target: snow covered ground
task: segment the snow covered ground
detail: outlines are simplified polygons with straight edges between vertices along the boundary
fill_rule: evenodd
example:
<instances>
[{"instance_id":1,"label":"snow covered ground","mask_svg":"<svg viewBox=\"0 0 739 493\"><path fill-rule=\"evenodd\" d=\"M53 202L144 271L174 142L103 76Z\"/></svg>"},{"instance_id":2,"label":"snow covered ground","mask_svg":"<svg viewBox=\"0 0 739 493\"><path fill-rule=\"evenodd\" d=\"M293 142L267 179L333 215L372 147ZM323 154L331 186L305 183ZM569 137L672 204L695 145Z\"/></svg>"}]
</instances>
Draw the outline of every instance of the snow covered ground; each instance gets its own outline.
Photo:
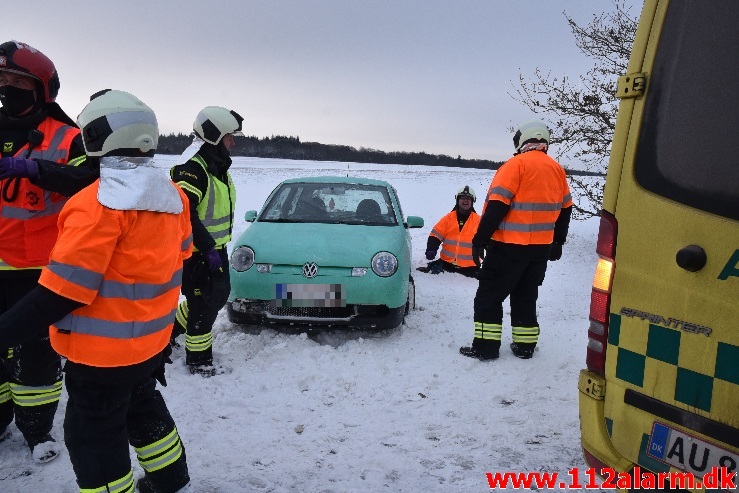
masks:
<instances>
[{"instance_id":1,"label":"snow covered ground","mask_svg":"<svg viewBox=\"0 0 739 493\"><path fill-rule=\"evenodd\" d=\"M188 374L184 365L184 348L176 351L167 369L168 387L161 389L185 445L195 493L270 492L352 493L357 492L421 492L468 493L489 491L486 472L552 471L565 475L573 467L585 468L579 444L577 375L584 365L589 294L595 260L596 220L573 222L561 261L550 264L539 300L540 343L533 360L518 360L506 349L511 340L509 320L505 320L501 359L486 363L460 356L457 349L473 340L472 303L477 281L453 274L427 275L414 270L418 307L398 329L380 334L331 332L314 338L279 333L273 330L249 331L229 323L223 309L214 329L214 354L226 372L209 379ZM244 211L260 208L270 191L283 179L311 175L355 175L388 180L396 187L405 214L423 216L426 225L412 231L414 267L424 265L425 240L436 221L453 207L455 191L468 183L483 197L494 172L449 168L394 166L237 158L231 171L238 188L236 236L245 229ZM78 491L67 453L48 465L35 465L19 431L12 425L12 436L0 445L0 491L7 493L69 493ZM61 442L66 396L64 392L52 434ZM158 156L163 169L176 164L176 156ZM143 474L131 452L136 477Z\"/></svg>"}]
</instances>

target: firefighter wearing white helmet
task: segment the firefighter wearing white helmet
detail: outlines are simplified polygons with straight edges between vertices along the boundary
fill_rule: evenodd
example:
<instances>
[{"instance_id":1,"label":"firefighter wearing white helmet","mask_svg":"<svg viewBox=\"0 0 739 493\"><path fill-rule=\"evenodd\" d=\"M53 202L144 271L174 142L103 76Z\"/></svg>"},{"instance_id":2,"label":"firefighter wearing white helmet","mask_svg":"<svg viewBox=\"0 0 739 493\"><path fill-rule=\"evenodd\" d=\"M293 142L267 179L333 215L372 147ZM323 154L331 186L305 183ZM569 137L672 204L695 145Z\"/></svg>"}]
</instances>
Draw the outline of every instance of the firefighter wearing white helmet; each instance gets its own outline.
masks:
<instances>
[{"instance_id":1,"label":"firefighter wearing white helmet","mask_svg":"<svg viewBox=\"0 0 739 493\"><path fill-rule=\"evenodd\" d=\"M68 401L64 422L65 442L80 491L138 491L144 493L181 491L189 482L185 451L172 418L155 382L165 385L164 368L171 350L169 343L179 296L183 262L192 253L192 235L188 197L152 163L159 132L154 112L138 98L124 91L105 90L94 95L78 117L88 158L100 161L100 178L70 198L58 215L59 233L47 266L42 270L37 286L0 318L0 347L23 341L29 334L45 332L54 351L67 359L64 370ZM133 446L144 475L135 485L128 444Z\"/></svg>"},{"instance_id":2,"label":"firefighter wearing white helmet","mask_svg":"<svg viewBox=\"0 0 739 493\"><path fill-rule=\"evenodd\" d=\"M476 200L475 190L470 185L464 185L455 195L455 207L438 221L429 235L425 255L427 260L432 261L425 267L419 267L418 270L435 274L445 271L450 272L457 272L469 277L476 277L478 269L472 255L472 239L479 225L480 217L474 209L473 205ZM435 255L441 246L440 258L434 261Z\"/></svg>"},{"instance_id":3,"label":"firefighter wearing white helmet","mask_svg":"<svg viewBox=\"0 0 739 493\"><path fill-rule=\"evenodd\" d=\"M502 337L503 301L510 296L512 339L511 350L516 357L527 359L533 356L540 332L536 312L539 285L543 283L548 261L557 261L562 255L562 246L566 239L573 204L564 170L556 161L547 155L551 133L543 122L536 120L521 124L513 138L516 154L497 170L488 190L479 227L472 240L473 259L480 265L480 258L484 257L478 277L479 283L474 302L474 335L472 345L460 347L460 353L465 356L486 360L498 358Z\"/></svg>"},{"instance_id":4,"label":"firefighter wearing white helmet","mask_svg":"<svg viewBox=\"0 0 739 493\"><path fill-rule=\"evenodd\" d=\"M181 164L172 168L171 173L172 179L179 185L189 198L195 251L192 258L185 264L182 291L186 298L178 307L172 344L178 345L174 338L181 334L185 334L186 363L191 373L207 377L216 374L216 368L213 364L212 343L212 328L219 310L224 306L230 291L230 281L226 245L231 238L235 206L236 190L228 170L231 164L231 151L235 145L235 136L241 136L243 118L236 112L220 106L208 106L199 112L193 125L195 135L192 144L180 157Z\"/></svg>"}]
</instances>

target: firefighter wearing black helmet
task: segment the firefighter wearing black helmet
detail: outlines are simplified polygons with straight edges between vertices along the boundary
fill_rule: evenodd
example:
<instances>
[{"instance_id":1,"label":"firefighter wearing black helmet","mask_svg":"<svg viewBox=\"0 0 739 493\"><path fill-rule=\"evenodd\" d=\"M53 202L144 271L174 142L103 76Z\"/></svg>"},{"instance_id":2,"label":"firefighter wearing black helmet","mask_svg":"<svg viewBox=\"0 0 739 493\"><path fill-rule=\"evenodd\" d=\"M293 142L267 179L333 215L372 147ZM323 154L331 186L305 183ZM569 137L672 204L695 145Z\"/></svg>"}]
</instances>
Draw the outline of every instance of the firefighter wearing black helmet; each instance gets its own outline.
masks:
<instances>
[{"instance_id":1,"label":"firefighter wearing black helmet","mask_svg":"<svg viewBox=\"0 0 739 493\"><path fill-rule=\"evenodd\" d=\"M178 306L172 342L180 334L185 333L186 363L192 373L208 377L217 373L213 363L212 338L212 328L219 311L225 304L230 290L230 284L226 246L232 235L236 190L228 171L231 165L230 153L235 144L234 136L241 136L243 118L235 112L219 106L209 106L200 111L193 124L194 136L192 144L181 156L181 164L172 168L171 175L174 182L178 184L189 198L193 236L194 252L191 259L186 262L183 271L182 291L187 299Z\"/></svg>"},{"instance_id":2,"label":"firefighter wearing black helmet","mask_svg":"<svg viewBox=\"0 0 739 493\"><path fill-rule=\"evenodd\" d=\"M99 173L87 163L79 129L76 125L55 102L60 86L58 73L52 61L41 52L22 42L10 41L0 45L0 192L0 314L6 312L36 284L42 268L46 265L57 235L57 216L67 197L93 182ZM47 336L43 335L11 348L0 348L0 442L8 433L8 427L13 420L23 435L37 462L48 462L58 455L60 448L50 434L61 391L61 364L59 356L52 350Z\"/></svg>"}]
</instances>

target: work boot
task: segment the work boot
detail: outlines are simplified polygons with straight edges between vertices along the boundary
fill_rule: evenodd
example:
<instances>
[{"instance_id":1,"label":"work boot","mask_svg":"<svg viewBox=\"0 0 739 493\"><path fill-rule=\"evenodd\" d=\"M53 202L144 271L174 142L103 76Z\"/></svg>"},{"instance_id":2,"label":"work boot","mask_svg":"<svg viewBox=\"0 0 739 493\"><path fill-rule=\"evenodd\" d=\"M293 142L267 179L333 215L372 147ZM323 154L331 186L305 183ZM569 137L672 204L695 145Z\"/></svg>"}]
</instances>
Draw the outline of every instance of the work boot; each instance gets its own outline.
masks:
<instances>
[{"instance_id":1,"label":"work boot","mask_svg":"<svg viewBox=\"0 0 739 493\"><path fill-rule=\"evenodd\" d=\"M499 355L498 351L492 352L490 354L484 355L477 349L471 346L464 346L460 347L459 351L462 355L473 358L476 358L482 361L497 359Z\"/></svg>"},{"instance_id":2,"label":"work boot","mask_svg":"<svg viewBox=\"0 0 739 493\"><path fill-rule=\"evenodd\" d=\"M137 481L136 486L136 493L161 493L162 490L156 488L151 482L149 478L143 477ZM176 491L176 493L196 493L191 481L188 483Z\"/></svg>"},{"instance_id":3,"label":"work boot","mask_svg":"<svg viewBox=\"0 0 739 493\"><path fill-rule=\"evenodd\" d=\"M202 364L192 365L188 365L188 369L192 375L198 374L205 378L208 378L216 375L217 372L215 367L211 364L204 365Z\"/></svg>"},{"instance_id":4,"label":"work boot","mask_svg":"<svg viewBox=\"0 0 739 493\"><path fill-rule=\"evenodd\" d=\"M12 433L11 432L7 427L3 427L0 431L0 443L10 437Z\"/></svg>"},{"instance_id":5,"label":"work boot","mask_svg":"<svg viewBox=\"0 0 739 493\"><path fill-rule=\"evenodd\" d=\"M40 464L46 463L51 461L58 457L61 452L61 445L55 441L51 435L47 434L38 441L32 442L28 442L29 448L31 449L34 461Z\"/></svg>"},{"instance_id":6,"label":"work boot","mask_svg":"<svg viewBox=\"0 0 739 493\"><path fill-rule=\"evenodd\" d=\"M517 343L513 342L515 343L511 343L510 347L514 355L519 358L524 359L530 359L533 355L536 344L528 343Z\"/></svg>"}]
</instances>

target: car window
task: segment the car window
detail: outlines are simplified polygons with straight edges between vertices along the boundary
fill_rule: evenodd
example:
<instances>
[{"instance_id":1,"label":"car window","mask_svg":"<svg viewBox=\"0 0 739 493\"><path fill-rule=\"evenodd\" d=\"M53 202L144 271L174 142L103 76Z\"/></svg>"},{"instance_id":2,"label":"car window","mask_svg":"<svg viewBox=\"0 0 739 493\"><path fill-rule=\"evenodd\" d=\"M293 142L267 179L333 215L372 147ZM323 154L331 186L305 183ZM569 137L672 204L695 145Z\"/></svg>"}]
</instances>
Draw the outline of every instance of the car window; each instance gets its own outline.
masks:
<instances>
[{"instance_id":1,"label":"car window","mask_svg":"<svg viewBox=\"0 0 739 493\"><path fill-rule=\"evenodd\" d=\"M635 177L640 184L652 192L689 206L739 221L739 168L735 150L737 111L739 96L736 85L739 80L739 64L734 63L739 42L739 2L721 2L721 8L707 8L703 2L670 2L649 84L644 116L635 163ZM711 26L704 29L689 29L684 26Z\"/></svg>"},{"instance_id":2,"label":"car window","mask_svg":"<svg viewBox=\"0 0 739 493\"><path fill-rule=\"evenodd\" d=\"M388 189L384 186L335 183L283 183L269 200L260 217L260 221L318 223L330 223L376 225L398 225L397 214L393 206Z\"/></svg>"}]
</instances>

